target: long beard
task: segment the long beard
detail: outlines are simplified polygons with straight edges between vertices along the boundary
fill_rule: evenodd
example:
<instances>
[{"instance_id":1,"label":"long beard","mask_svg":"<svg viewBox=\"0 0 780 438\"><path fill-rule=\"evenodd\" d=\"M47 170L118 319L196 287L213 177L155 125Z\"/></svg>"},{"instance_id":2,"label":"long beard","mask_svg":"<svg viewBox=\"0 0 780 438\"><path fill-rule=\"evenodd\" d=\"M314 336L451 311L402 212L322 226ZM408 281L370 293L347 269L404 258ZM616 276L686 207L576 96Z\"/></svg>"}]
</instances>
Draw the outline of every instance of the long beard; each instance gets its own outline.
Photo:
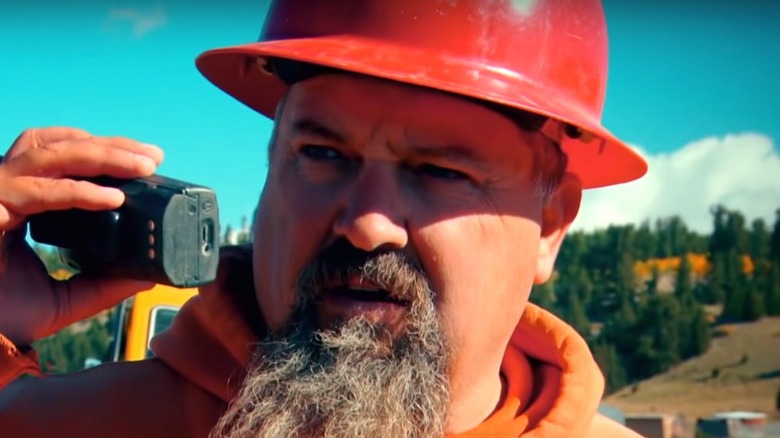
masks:
<instances>
[{"instance_id":1,"label":"long beard","mask_svg":"<svg viewBox=\"0 0 780 438\"><path fill-rule=\"evenodd\" d=\"M259 344L242 389L229 406L212 433L212 438L285 437L443 437L449 402L449 350L437 318L431 295L427 289L419 292L408 312L405 332L393 338L388 331L361 318L349 320L332 329L322 330L316 327L316 318L311 300L301 300L288 325L281 333L273 334Z\"/></svg>"}]
</instances>

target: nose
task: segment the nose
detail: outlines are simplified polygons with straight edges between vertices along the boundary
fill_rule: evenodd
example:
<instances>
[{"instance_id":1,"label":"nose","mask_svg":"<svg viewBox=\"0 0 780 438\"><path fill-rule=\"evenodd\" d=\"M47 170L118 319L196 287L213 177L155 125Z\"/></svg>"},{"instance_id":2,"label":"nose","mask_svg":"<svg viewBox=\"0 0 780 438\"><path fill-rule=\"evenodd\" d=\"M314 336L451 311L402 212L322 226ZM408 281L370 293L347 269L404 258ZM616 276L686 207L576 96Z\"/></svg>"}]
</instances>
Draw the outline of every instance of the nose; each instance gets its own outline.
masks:
<instances>
[{"instance_id":1,"label":"nose","mask_svg":"<svg viewBox=\"0 0 780 438\"><path fill-rule=\"evenodd\" d=\"M390 165L381 165L377 164L371 168L364 167L362 174L356 179L354 189L349 192L344 208L334 223L334 233L338 236L346 238L354 246L365 251L374 251L380 249L402 249L408 244L408 232L406 226L406 204L400 193L397 179Z\"/></svg>"}]
</instances>

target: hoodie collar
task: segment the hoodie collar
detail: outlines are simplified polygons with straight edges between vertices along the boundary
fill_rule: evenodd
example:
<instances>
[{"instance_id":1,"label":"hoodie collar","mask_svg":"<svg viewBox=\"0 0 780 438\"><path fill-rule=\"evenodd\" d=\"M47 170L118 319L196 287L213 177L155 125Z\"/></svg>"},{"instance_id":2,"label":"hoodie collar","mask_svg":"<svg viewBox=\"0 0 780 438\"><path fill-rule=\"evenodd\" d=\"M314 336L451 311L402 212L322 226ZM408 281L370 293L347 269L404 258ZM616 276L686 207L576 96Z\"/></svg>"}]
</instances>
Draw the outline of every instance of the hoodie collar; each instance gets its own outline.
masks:
<instances>
[{"instance_id":1,"label":"hoodie collar","mask_svg":"<svg viewBox=\"0 0 780 438\"><path fill-rule=\"evenodd\" d=\"M577 436L583 434L596 414L604 387L604 379L586 343L569 325L537 306L529 303L512 337L504 357L501 371L508 386L504 404L474 430L453 436L453 438L510 437L543 438L557 436ZM225 291L235 290L231 277L251 282L251 276L241 273L231 276L225 267L214 283L201 288L198 295L185 304L168 330L152 340L152 349L157 357L187 380L226 402L236 394L245 376L245 368L251 359L253 346L261 334L251 328L246 314L258 319L260 313L255 309L240 309L248 305Z\"/></svg>"}]
</instances>

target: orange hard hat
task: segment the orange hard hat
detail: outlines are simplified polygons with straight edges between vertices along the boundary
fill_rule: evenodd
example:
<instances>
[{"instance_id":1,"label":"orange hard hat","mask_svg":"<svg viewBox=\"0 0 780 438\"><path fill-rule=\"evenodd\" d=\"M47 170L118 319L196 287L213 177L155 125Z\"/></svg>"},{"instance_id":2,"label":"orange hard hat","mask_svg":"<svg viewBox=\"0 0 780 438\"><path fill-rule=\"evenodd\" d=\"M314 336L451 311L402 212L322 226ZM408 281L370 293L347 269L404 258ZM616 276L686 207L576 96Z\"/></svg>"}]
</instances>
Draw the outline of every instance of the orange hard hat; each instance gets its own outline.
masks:
<instances>
[{"instance_id":1,"label":"orange hard hat","mask_svg":"<svg viewBox=\"0 0 780 438\"><path fill-rule=\"evenodd\" d=\"M545 132L559 141L568 158L568 171L578 175L586 189L627 182L641 177L648 169L645 160L605 129L601 123L607 76L607 37L604 13L598 0L277 0L271 4L259 42L208 51L197 58L197 68L214 84L251 108L271 118L287 85L266 67L268 61L277 58L308 63L445 91L543 115L561 122L554 128L546 126Z\"/></svg>"}]
</instances>

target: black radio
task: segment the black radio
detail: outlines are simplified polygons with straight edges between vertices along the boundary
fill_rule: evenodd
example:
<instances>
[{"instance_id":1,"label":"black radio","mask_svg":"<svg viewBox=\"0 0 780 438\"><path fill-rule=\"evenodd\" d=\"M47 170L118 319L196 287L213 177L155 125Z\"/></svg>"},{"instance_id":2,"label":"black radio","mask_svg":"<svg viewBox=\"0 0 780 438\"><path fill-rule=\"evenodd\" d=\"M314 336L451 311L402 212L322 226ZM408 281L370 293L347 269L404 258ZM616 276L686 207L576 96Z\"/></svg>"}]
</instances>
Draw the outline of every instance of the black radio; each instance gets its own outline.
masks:
<instances>
[{"instance_id":1,"label":"black radio","mask_svg":"<svg viewBox=\"0 0 780 438\"><path fill-rule=\"evenodd\" d=\"M126 195L125 203L117 209L105 211L91 211L76 209L46 212L29 216L30 233L33 240L58 247L65 262L84 273L139 279L180 287L193 287L215 280L219 257L219 221L216 195L211 189L161 176L154 176L129 180L107 177L81 178L99 185L118 188Z\"/></svg>"}]
</instances>

